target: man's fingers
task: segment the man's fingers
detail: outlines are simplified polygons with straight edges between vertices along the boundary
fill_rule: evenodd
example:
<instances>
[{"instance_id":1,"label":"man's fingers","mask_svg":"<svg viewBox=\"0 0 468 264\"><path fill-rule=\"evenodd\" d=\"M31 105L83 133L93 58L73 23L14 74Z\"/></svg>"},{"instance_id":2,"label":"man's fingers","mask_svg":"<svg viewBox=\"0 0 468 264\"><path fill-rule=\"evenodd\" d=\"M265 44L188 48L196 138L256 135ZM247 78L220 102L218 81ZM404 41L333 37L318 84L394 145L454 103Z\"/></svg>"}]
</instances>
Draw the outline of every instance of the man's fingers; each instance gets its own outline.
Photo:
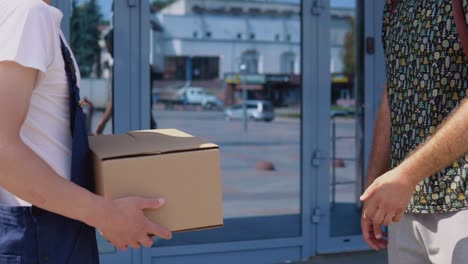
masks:
<instances>
[{"instance_id":1,"label":"man's fingers","mask_svg":"<svg viewBox=\"0 0 468 264\"><path fill-rule=\"evenodd\" d=\"M372 248L377 251L378 249L379 251L380 247L374 236L373 227L371 221L361 220L361 226L363 237L366 243Z\"/></svg>"},{"instance_id":2,"label":"man's fingers","mask_svg":"<svg viewBox=\"0 0 468 264\"><path fill-rule=\"evenodd\" d=\"M378 216L383 214L383 212L379 212L378 206L372 203L372 201L368 201L364 207L364 211L361 222L361 226L364 240L370 247L377 251L378 251L387 247L387 241L383 238L386 237L386 233L382 231L380 223L378 224L373 224L373 220L376 216L381 218L380 222L383 220L383 216Z\"/></svg>"},{"instance_id":3,"label":"man's fingers","mask_svg":"<svg viewBox=\"0 0 468 264\"><path fill-rule=\"evenodd\" d=\"M373 234L375 238L379 240L382 239L383 235L382 237L382 233L381 226L378 224L374 224L372 225L373 229Z\"/></svg>"},{"instance_id":4,"label":"man's fingers","mask_svg":"<svg viewBox=\"0 0 468 264\"><path fill-rule=\"evenodd\" d=\"M382 223L384 220L385 214L386 214L384 210L380 209L379 208L373 217L372 216L372 221L374 224L378 224L378 225L382 224Z\"/></svg>"},{"instance_id":5,"label":"man's fingers","mask_svg":"<svg viewBox=\"0 0 468 264\"><path fill-rule=\"evenodd\" d=\"M148 199L146 198L137 198L137 204L138 208L142 209L158 209L162 207L165 203L165 199L163 198Z\"/></svg>"},{"instance_id":6,"label":"man's fingers","mask_svg":"<svg viewBox=\"0 0 468 264\"><path fill-rule=\"evenodd\" d=\"M166 229L158 225L153 223L148 220L148 226L147 228L148 232L146 232L150 235L155 235L161 238L168 240L172 238L172 233Z\"/></svg>"},{"instance_id":7,"label":"man's fingers","mask_svg":"<svg viewBox=\"0 0 468 264\"><path fill-rule=\"evenodd\" d=\"M386 248L388 243L384 238L388 237L387 236L387 233L383 232L382 229L381 225L372 224L373 232L373 234L372 234L374 241L374 242L378 247L379 248L378 250Z\"/></svg>"},{"instance_id":8,"label":"man's fingers","mask_svg":"<svg viewBox=\"0 0 468 264\"><path fill-rule=\"evenodd\" d=\"M372 231L371 233L367 233L366 235L363 235L364 239L368 245L372 248L377 251L382 249L386 248L387 244L387 241L382 239L376 239Z\"/></svg>"},{"instance_id":9,"label":"man's fingers","mask_svg":"<svg viewBox=\"0 0 468 264\"><path fill-rule=\"evenodd\" d=\"M373 184L369 186L362 195L361 194L360 200L363 201L367 200L375 191L374 185Z\"/></svg>"},{"instance_id":10,"label":"man's fingers","mask_svg":"<svg viewBox=\"0 0 468 264\"><path fill-rule=\"evenodd\" d=\"M377 251L381 248L379 246L376 242L374 238L373 240L370 236L368 237L364 237L365 242L373 249Z\"/></svg>"},{"instance_id":11,"label":"man's fingers","mask_svg":"<svg viewBox=\"0 0 468 264\"><path fill-rule=\"evenodd\" d=\"M385 226L387 226L391 224L392 222L392 218L393 220L394 214L392 213L387 213L387 215L385 216L382 224Z\"/></svg>"},{"instance_id":12,"label":"man's fingers","mask_svg":"<svg viewBox=\"0 0 468 264\"><path fill-rule=\"evenodd\" d=\"M378 244L379 250L384 249L387 247L388 243L388 241L384 239L379 239L381 240L376 240L375 244L376 242L377 246Z\"/></svg>"},{"instance_id":13,"label":"man's fingers","mask_svg":"<svg viewBox=\"0 0 468 264\"><path fill-rule=\"evenodd\" d=\"M369 228L364 229L363 227L363 237L365 241L369 246L375 250L378 250L379 248L378 244L376 242L374 238L373 240L373 232L371 232L370 228Z\"/></svg>"},{"instance_id":14,"label":"man's fingers","mask_svg":"<svg viewBox=\"0 0 468 264\"><path fill-rule=\"evenodd\" d=\"M382 232L382 237L386 239L387 237L388 239L388 233L386 232Z\"/></svg>"},{"instance_id":15,"label":"man's fingers","mask_svg":"<svg viewBox=\"0 0 468 264\"><path fill-rule=\"evenodd\" d=\"M400 221L404 214L404 210L398 210L396 214L395 215L392 220L396 223Z\"/></svg>"},{"instance_id":16,"label":"man's fingers","mask_svg":"<svg viewBox=\"0 0 468 264\"><path fill-rule=\"evenodd\" d=\"M378 206L372 203L373 204L369 204L366 209L365 209L363 218L367 220L372 222L378 210Z\"/></svg>"},{"instance_id":17,"label":"man's fingers","mask_svg":"<svg viewBox=\"0 0 468 264\"><path fill-rule=\"evenodd\" d=\"M374 224L378 224L382 223L384 215L383 211L378 208L378 206L374 205L369 205L364 213L365 217L371 222Z\"/></svg>"}]
</instances>

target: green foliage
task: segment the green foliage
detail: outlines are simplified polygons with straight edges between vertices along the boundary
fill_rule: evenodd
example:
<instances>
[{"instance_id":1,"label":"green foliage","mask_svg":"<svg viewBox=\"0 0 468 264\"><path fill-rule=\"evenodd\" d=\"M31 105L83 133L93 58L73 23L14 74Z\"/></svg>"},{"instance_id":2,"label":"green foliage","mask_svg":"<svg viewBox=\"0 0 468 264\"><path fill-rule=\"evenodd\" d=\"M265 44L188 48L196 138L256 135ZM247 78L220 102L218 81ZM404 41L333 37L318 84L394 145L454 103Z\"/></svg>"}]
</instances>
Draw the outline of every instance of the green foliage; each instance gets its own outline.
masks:
<instances>
[{"instance_id":1,"label":"green foliage","mask_svg":"<svg viewBox=\"0 0 468 264\"><path fill-rule=\"evenodd\" d=\"M72 0L72 14L70 23L71 31L71 46L75 55L78 64L79 64L81 73L83 77L89 77L94 71L97 76L100 76L101 72L100 63L100 59L101 49L99 45L99 40L101 35L99 27L102 23L102 14L101 14L96 0L90 0L77 6L76 0Z\"/></svg>"},{"instance_id":2,"label":"green foliage","mask_svg":"<svg viewBox=\"0 0 468 264\"><path fill-rule=\"evenodd\" d=\"M153 0L151 5L153 10L159 11L160 10L170 5L176 1L177 0Z\"/></svg>"},{"instance_id":3,"label":"green foliage","mask_svg":"<svg viewBox=\"0 0 468 264\"><path fill-rule=\"evenodd\" d=\"M355 31L355 22L353 18L351 18L350 21L350 25L351 25L350 29L347 33L344 40L344 50L342 55L343 65L343 73L350 74L354 74L355 72L356 54L356 47L355 45L356 41L355 36L356 38Z\"/></svg>"}]
</instances>

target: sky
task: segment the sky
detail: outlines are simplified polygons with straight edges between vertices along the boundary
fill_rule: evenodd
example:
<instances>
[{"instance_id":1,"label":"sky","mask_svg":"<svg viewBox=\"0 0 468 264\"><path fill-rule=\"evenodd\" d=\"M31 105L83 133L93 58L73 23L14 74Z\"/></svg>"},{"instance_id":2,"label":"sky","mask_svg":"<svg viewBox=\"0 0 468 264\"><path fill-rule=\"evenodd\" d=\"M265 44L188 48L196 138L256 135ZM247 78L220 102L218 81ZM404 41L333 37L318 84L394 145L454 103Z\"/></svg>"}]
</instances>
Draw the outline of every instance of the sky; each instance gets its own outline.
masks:
<instances>
[{"instance_id":1,"label":"sky","mask_svg":"<svg viewBox=\"0 0 468 264\"><path fill-rule=\"evenodd\" d=\"M101 12L102 12L105 20L110 19L111 7L113 0L98 0L98 2L101 8ZM331 6L334 7L344 7L351 8L355 7L355 4L357 0L330 0L331 2ZM279 2L294 3L298 3L301 1L299 0L268 0L270 1ZM77 0L78 3L80 3L88 1L89 0ZM310 0L302 0L305 1L312 1Z\"/></svg>"}]
</instances>

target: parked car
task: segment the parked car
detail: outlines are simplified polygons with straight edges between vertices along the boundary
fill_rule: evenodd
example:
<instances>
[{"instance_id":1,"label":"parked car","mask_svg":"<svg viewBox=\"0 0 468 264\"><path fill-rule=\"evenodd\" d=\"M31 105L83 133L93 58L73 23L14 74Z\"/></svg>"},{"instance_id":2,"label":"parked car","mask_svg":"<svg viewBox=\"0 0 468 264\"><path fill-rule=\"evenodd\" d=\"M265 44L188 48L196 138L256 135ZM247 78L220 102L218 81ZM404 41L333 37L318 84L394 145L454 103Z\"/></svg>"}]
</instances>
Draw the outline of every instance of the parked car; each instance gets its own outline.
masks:
<instances>
[{"instance_id":1,"label":"parked car","mask_svg":"<svg viewBox=\"0 0 468 264\"><path fill-rule=\"evenodd\" d=\"M275 112L272 103L268 101L253 100L251 101L246 101L247 111L247 118L258 121L264 121L269 122L273 121L275 117ZM238 119L244 119L244 113L243 104L237 104L225 110L225 116L227 120Z\"/></svg>"},{"instance_id":2,"label":"parked car","mask_svg":"<svg viewBox=\"0 0 468 264\"><path fill-rule=\"evenodd\" d=\"M222 107L222 102L214 95L209 94L204 88L198 87L185 87L178 90L177 94L184 102L184 103L196 105L200 105L204 108L211 109L218 109Z\"/></svg>"}]
</instances>

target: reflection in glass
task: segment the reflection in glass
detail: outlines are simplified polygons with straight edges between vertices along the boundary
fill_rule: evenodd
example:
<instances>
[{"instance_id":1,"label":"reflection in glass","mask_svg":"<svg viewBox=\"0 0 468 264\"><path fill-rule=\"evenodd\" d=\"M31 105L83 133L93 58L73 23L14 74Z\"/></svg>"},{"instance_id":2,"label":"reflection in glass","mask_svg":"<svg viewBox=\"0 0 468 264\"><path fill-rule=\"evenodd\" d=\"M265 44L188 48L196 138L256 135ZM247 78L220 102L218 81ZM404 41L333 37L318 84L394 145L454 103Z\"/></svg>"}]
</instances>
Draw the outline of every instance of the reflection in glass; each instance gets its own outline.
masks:
<instances>
[{"instance_id":1,"label":"reflection in glass","mask_svg":"<svg viewBox=\"0 0 468 264\"><path fill-rule=\"evenodd\" d=\"M94 0L80 1L72 0L72 14L70 20L70 43L79 67L81 75L80 91L81 97L89 103L86 113L88 117L88 129L90 134L108 134L112 133L112 98L113 76L113 37L112 14L113 10L112 1L102 0Z\"/></svg>"},{"instance_id":2,"label":"reflection in glass","mask_svg":"<svg viewBox=\"0 0 468 264\"><path fill-rule=\"evenodd\" d=\"M112 134L112 101L113 79L113 45L114 41L113 26L113 1L107 0L92 0L80 1L72 0L72 14L70 18L70 44L78 64L81 75L81 81L79 84L81 98L87 101L90 105L86 108L88 133L91 134ZM115 248L98 234L98 247L100 253L111 253L115 252Z\"/></svg>"},{"instance_id":3,"label":"reflection in glass","mask_svg":"<svg viewBox=\"0 0 468 264\"><path fill-rule=\"evenodd\" d=\"M359 147L362 143L359 139L362 127L356 111L356 106L361 104L359 95L362 91L362 87L357 83L356 40L356 0L336 2L332 1L331 16L330 41L331 45L330 50L331 59L330 68L332 79L330 92L331 96L331 112L330 116L331 134L331 145L330 192L330 202L331 218L330 228L331 236L347 236L360 234L360 204L357 200L360 182L357 177L361 177L360 170L362 161L359 157Z\"/></svg>"},{"instance_id":4,"label":"reflection in glass","mask_svg":"<svg viewBox=\"0 0 468 264\"><path fill-rule=\"evenodd\" d=\"M150 58L152 73L152 86L153 112L159 128L177 128L219 144L221 148L222 161L225 225L223 229L194 234L178 234L171 242L159 241L158 245L166 245L259 239L299 236L301 227L300 214L300 167L301 163L300 146L300 112L301 92L300 73L301 53L300 42L301 36L300 1L236 1L214 0L150 0L151 7ZM244 132L244 124L248 125L248 132Z\"/></svg>"},{"instance_id":5,"label":"reflection in glass","mask_svg":"<svg viewBox=\"0 0 468 264\"><path fill-rule=\"evenodd\" d=\"M258 73L258 69L259 57L258 52L255 50L248 50L242 53L241 64L245 65L245 73L251 74L255 74Z\"/></svg>"}]
</instances>

